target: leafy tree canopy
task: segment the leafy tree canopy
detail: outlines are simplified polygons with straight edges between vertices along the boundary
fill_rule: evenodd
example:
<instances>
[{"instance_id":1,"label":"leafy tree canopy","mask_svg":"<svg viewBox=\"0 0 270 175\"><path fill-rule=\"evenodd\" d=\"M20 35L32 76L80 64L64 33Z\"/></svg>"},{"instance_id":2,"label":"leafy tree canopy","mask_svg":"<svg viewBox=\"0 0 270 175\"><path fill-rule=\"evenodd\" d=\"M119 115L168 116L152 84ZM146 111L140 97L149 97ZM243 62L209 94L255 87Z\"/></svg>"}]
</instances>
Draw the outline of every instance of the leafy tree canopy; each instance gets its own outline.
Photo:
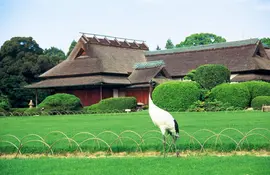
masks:
<instances>
[{"instance_id":1,"label":"leafy tree canopy","mask_svg":"<svg viewBox=\"0 0 270 175\"><path fill-rule=\"evenodd\" d=\"M208 33L195 33L197 34L193 34L185 38L186 39L175 46L178 47L186 47L202 45L211 44L215 43L226 42L226 39L220 36L214 35L216 34Z\"/></svg>"},{"instance_id":2,"label":"leafy tree canopy","mask_svg":"<svg viewBox=\"0 0 270 175\"><path fill-rule=\"evenodd\" d=\"M263 44L268 46L269 48L270 46L270 38L265 38L267 37L263 38L262 37L261 41Z\"/></svg>"},{"instance_id":3,"label":"leafy tree canopy","mask_svg":"<svg viewBox=\"0 0 270 175\"><path fill-rule=\"evenodd\" d=\"M45 55L49 57L55 57L60 59L63 60L66 58L65 54L62 50L55 47L50 47L49 49L45 49L44 51L44 55Z\"/></svg>"},{"instance_id":4,"label":"leafy tree canopy","mask_svg":"<svg viewBox=\"0 0 270 175\"><path fill-rule=\"evenodd\" d=\"M174 48L174 45L172 41L170 40L172 39L168 39L166 43L166 44L165 48L168 49L170 49Z\"/></svg>"},{"instance_id":5,"label":"leafy tree canopy","mask_svg":"<svg viewBox=\"0 0 270 175\"><path fill-rule=\"evenodd\" d=\"M51 58L43 54L43 49L39 47L36 41L31 37L14 37L2 44L0 51L0 90L3 94L7 96L10 102L13 107L26 107L30 99L34 99L34 94L33 90L22 88L26 85L37 81L37 76L51 68L55 65Z\"/></svg>"},{"instance_id":6,"label":"leafy tree canopy","mask_svg":"<svg viewBox=\"0 0 270 175\"><path fill-rule=\"evenodd\" d=\"M75 40L73 40L69 48L69 50L66 57L68 57L69 56L71 52L74 48L77 43Z\"/></svg>"}]
</instances>

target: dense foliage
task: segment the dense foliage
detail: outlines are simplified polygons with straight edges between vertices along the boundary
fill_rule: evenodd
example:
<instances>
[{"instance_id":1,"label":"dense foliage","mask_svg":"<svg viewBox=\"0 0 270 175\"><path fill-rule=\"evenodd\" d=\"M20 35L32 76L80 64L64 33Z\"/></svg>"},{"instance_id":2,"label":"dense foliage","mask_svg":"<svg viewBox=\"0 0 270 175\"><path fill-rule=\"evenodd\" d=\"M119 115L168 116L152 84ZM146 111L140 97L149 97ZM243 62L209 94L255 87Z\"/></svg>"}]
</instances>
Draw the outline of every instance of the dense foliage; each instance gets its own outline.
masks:
<instances>
[{"instance_id":1,"label":"dense foliage","mask_svg":"<svg viewBox=\"0 0 270 175\"><path fill-rule=\"evenodd\" d=\"M165 46L166 49L170 49L174 48L174 45L172 41L170 40L172 39L168 39Z\"/></svg>"},{"instance_id":2,"label":"dense foliage","mask_svg":"<svg viewBox=\"0 0 270 175\"><path fill-rule=\"evenodd\" d=\"M270 103L270 96L258 96L254 98L251 103L251 107L255 109L259 109L258 110L262 108L263 105L268 105L269 107Z\"/></svg>"},{"instance_id":3,"label":"dense foliage","mask_svg":"<svg viewBox=\"0 0 270 175\"><path fill-rule=\"evenodd\" d=\"M68 57L76 45L77 43L74 39L70 45L69 50L67 53L66 57Z\"/></svg>"},{"instance_id":4,"label":"dense foliage","mask_svg":"<svg viewBox=\"0 0 270 175\"><path fill-rule=\"evenodd\" d=\"M52 49L46 50L46 55L44 55L43 49L39 47L36 41L31 37L14 37L7 41L1 46L0 55L0 89L3 94L7 96L10 102L13 107L27 107L28 101L35 98L33 90L23 88L24 86L32 83L37 81L37 76L43 73L58 63L61 58L51 57L49 55ZM39 101L43 100L49 93L43 91L43 92L39 94Z\"/></svg>"},{"instance_id":5,"label":"dense foliage","mask_svg":"<svg viewBox=\"0 0 270 175\"><path fill-rule=\"evenodd\" d=\"M213 88L209 96L209 99L213 101L214 100L220 101L224 103L229 103L231 106L241 108L239 109L243 109L249 106L250 94L248 89L245 85L240 83L230 84L224 83Z\"/></svg>"},{"instance_id":6,"label":"dense foliage","mask_svg":"<svg viewBox=\"0 0 270 175\"><path fill-rule=\"evenodd\" d=\"M184 76L184 80L190 80L195 81L194 78L196 71L197 70L192 69L194 70L189 71L185 77Z\"/></svg>"},{"instance_id":7,"label":"dense foliage","mask_svg":"<svg viewBox=\"0 0 270 175\"><path fill-rule=\"evenodd\" d=\"M49 49L45 49L44 51L44 55L45 55L51 58L51 60L55 62L55 63L59 63L59 61L64 60L66 58L65 54L62 50L55 47L50 47Z\"/></svg>"},{"instance_id":8,"label":"dense foliage","mask_svg":"<svg viewBox=\"0 0 270 175\"><path fill-rule=\"evenodd\" d=\"M175 46L178 47L186 47L202 45L212 44L215 43L226 42L226 39L220 36L214 35L216 34L208 33L196 33L184 38L186 39Z\"/></svg>"},{"instance_id":9,"label":"dense foliage","mask_svg":"<svg viewBox=\"0 0 270 175\"><path fill-rule=\"evenodd\" d=\"M69 94L59 93L60 94L56 94L46 97L38 106L39 109L45 108L43 110L48 112L53 111L60 111L58 112L65 111L73 111L82 109L82 106L79 98L73 95Z\"/></svg>"},{"instance_id":10,"label":"dense foliage","mask_svg":"<svg viewBox=\"0 0 270 175\"><path fill-rule=\"evenodd\" d=\"M250 95L250 104L252 100L253 99L258 96L270 96L270 83L265 82L261 81L247 81L249 82L245 82L241 83L247 86L246 87L249 89Z\"/></svg>"},{"instance_id":11,"label":"dense foliage","mask_svg":"<svg viewBox=\"0 0 270 175\"><path fill-rule=\"evenodd\" d=\"M90 112L96 113L113 112L124 112L126 108L127 109L135 109L137 104L136 98L132 97L121 97L117 98L109 98L101 100L99 103L92 105L88 107L86 107L86 110Z\"/></svg>"},{"instance_id":12,"label":"dense foliage","mask_svg":"<svg viewBox=\"0 0 270 175\"><path fill-rule=\"evenodd\" d=\"M230 82L230 70L226 67L222 65L216 64L208 64L200 66L196 69L196 73L194 75L194 80L200 84L202 88L209 89L211 89L216 86L223 83Z\"/></svg>"},{"instance_id":13,"label":"dense foliage","mask_svg":"<svg viewBox=\"0 0 270 175\"><path fill-rule=\"evenodd\" d=\"M220 101L217 101L216 99L213 101L208 101L210 100L204 101L197 101L192 104L189 108L188 111L193 112L197 112L214 111L226 111L237 110L238 108L233 107L228 103L224 103Z\"/></svg>"},{"instance_id":14,"label":"dense foliage","mask_svg":"<svg viewBox=\"0 0 270 175\"><path fill-rule=\"evenodd\" d=\"M270 47L270 38L268 37L269 38L265 38L267 37L263 38L262 37L261 42L268 47Z\"/></svg>"},{"instance_id":15,"label":"dense foliage","mask_svg":"<svg viewBox=\"0 0 270 175\"><path fill-rule=\"evenodd\" d=\"M3 111L9 111L9 110L11 107L10 103L7 97L3 95L0 95L0 107L2 110Z\"/></svg>"},{"instance_id":16,"label":"dense foliage","mask_svg":"<svg viewBox=\"0 0 270 175\"><path fill-rule=\"evenodd\" d=\"M200 90L199 85L195 82L186 82L174 81L170 81L161 84L156 87L153 92L153 102L158 106L169 111L186 111L191 104L192 104L200 98Z\"/></svg>"}]
</instances>

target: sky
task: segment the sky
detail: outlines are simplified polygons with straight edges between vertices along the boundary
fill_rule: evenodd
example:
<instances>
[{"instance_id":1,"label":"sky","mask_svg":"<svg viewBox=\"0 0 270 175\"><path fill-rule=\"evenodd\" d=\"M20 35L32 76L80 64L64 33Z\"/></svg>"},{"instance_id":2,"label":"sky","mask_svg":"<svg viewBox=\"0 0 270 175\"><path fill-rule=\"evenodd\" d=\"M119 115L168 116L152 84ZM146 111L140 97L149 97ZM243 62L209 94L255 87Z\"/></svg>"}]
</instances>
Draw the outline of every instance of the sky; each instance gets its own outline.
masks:
<instances>
[{"instance_id":1,"label":"sky","mask_svg":"<svg viewBox=\"0 0 270 175\"><path fill-rule=\"evenodd\" d=\"M144 40L152 51L159 45L163 49L167 39L170 38L174 44L178 44L188 36L194 33L212 33L224 37L227 41L231 41L254 38L270 37L270 0L169 0L0 0L0 46L6 41L16 36L33 37L42 49L49 48L53 46L61 49L65 52L67 52L71 42L79 39L81 35L79 32L84 32L101 34L134 39Z\"/></svg>"}]
</instances>

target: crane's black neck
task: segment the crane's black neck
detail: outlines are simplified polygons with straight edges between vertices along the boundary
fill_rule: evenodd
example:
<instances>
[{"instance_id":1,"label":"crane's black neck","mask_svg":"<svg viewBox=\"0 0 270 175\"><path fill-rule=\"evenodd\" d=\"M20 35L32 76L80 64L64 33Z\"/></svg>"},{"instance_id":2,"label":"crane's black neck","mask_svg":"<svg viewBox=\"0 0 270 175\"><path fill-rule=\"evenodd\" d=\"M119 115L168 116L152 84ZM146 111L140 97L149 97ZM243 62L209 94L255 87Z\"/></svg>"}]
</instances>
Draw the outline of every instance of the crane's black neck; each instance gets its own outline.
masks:
<instances>
[{"instance_id":1,"label":"crane's black neck","mask_svg":"<svg viewBox=\"0 0 270 175\"><path fill-rule=\"evenodd\" d=\"M151 98L152 99L153 99L152 96L153 91L155 87L150 83L149 90L149 94Z\"/></svg>"}]
</instances>

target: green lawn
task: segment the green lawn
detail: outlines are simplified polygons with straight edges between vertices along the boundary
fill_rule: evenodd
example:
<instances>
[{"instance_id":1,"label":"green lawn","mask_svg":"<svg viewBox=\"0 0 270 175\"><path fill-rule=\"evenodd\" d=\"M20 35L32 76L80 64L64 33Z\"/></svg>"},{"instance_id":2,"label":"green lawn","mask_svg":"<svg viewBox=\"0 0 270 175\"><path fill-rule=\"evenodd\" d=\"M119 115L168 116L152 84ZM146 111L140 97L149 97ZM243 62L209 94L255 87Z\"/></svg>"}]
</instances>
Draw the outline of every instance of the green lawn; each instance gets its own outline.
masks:
<instances>
[{"instance_id":1,"label":"green lawn","mask_svg":"<svg viewBox=\"0 0 270 175\"><path fill-rule=\"evenodd\" d=\"M28 159L0 159L0 174L10 175L11 174L21 175L38 174L48 174L52 175L55 174L59 175L76 174L84 175L93 174L111 175L128 174L141 174L145 175L149 174L153 174L157 175L162 174L167 174L174 175L178 174L193 175L209 175L214 174L225 175L229 174L254 175L270 174L270 157L240 156L222 157L206 156L196 157L192 156L191 157L181 158L156 158L152 157L146 158L100 158L96 159L80 158L50 158Z\"/></svg>"},{"instance_id":2,"label":"green lawn","mask_svg":"<svg viewBox=\"0 0 270 175\"><path fill-rule=\"evenodd\" d=\"M8 137L1 137L6 134L11 134L16 136L20 139L29 134L37 134L44 138L50 131L63 131L69 138L80 132L90 132L96 135L101 132L107 130L112 131L118 134L126 130L131 130L141 134L150 130L159 130L153 124L147 112L137 112L139 113L123 114L74 115L52 116L18 117L12 117L0 118L0 134L0 139L18 144L15 139ZM255 130L256 135L251 135L248 139L249 147L245 141L243 148L250 150L253 149L270 149L269 140L258 134L262 134L270 139L270 113L264 113L256 111L254 112L219 112L197 113L172 113L177 120L179 124L180 129L194 136L202 143L214 134L204 130L196 132L201 129L207 129L218 132L226 128L235 128L245 133L254 128L265 128L269 130ZM225 136L220 136L221 140L216 140L216 136L210 139L205 143L205 148L213 149L223 151L231 151L235 149L237 145L231 139ZM112 147L114 152L123 151L135 151L137 147L135 143L131 138L140 143L139 137L133 133L123 133L123 145L118 142L113 142ZM150 139L151 137L162 138L160 133L149 133L145 138L149 137L142 147L143 151L152 150L162 150L162 144L160 140L156 139ZM191 149L200 150L200 146L196 141L192 140L182 131L180 133L181 137L177 144L180 150L184 150ZM64 140L56 143L54 146L54 152L62 152L75 150L76 146ZM40 143L35 142L25 144L21 152L41 152L47 149ZM82 144L83 151L92 151L107 150L106 145L101 143L100 149L95 141L91 140ZM228 136L238 142L243 137L239 132L232 130L226 130L223 134ZM112 143L117 137L111 133L104 133L98 136L108 143ZM0 153L9 152L14 152L15 149L7 143L0 142ZM53 133L46 137L46 142L50 144L64 136L60 134ZM74 138L78 143L90 137L86 134L82 134ZM25 143L28 140L36 140L37 136L32 136L24 139ZM213 144L217 142L217 147Z\"/></svg>"}]
</instances>

